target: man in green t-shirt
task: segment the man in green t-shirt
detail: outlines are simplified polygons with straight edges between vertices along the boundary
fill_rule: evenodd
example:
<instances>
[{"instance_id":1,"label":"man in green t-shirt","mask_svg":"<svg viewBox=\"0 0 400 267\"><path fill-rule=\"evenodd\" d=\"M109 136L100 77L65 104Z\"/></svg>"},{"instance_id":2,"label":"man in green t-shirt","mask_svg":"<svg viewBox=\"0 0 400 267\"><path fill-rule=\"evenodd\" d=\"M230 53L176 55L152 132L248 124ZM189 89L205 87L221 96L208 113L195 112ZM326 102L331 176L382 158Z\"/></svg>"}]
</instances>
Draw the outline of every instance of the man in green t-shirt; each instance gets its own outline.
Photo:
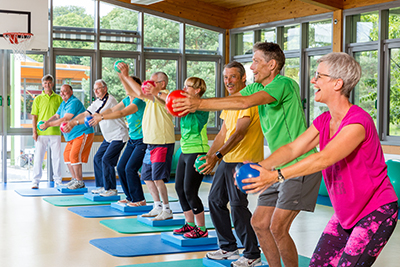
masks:
<instances>
[{"instance_id":1,"label":"man in green t-shirt","mask_svg":"<svg viewBox=\"0 0 400 267\"><path fill-rule=\"evenodd\" d=\"M174 111L184 114L198 110L209 111L246 109L253 106L258 106L259 113L262 130L271 152L293 141L306 130L306 123L300 100L298 84L293 80L279 74L285 63L285 56L279 45L267 42L255 43L253 50L253 62L250 68L253 72L255 83L247 86L240 92L224 98L196 99L188 97L174 101ZM298 266L298 257L296 247L289 233L290 225L301 210L310 211L314 210L321 180L321 173L297 177L295 181L287 180L277 170L276 174L280 181L262 192L259 196L258 205L252 217L252 225L257 235L262 249L270 267L281 267L281 258L285 266ZM286 164L290 165L315 152L315 148L293 161ZM265 169L279 168L283 166L265 166L261 164Z\"/></svg>"},{"instance_id":2,"label":"man in green t-shirt","mask_svg":"<svg viewBox=\"0 0 400 267\"><path fill-rule=\"evenodd\" d=\"M59 127L49 127L45 130L42 131L38 130L37 124L41 121L46 121L56 113L63 100L62 100L61 96L57 95L52 89L54 85L54 79L49 73L42 78L43 92L34 98L31 112L32 116L33 138L35 142L35 146L34 163L32 185L32 189L38 189L40 180L42 176L42 165L47 146L50 146L51 152L54 184L61 184L61 168L60 164L61 154L61 133Z\"/></svg>"}]
</instances>

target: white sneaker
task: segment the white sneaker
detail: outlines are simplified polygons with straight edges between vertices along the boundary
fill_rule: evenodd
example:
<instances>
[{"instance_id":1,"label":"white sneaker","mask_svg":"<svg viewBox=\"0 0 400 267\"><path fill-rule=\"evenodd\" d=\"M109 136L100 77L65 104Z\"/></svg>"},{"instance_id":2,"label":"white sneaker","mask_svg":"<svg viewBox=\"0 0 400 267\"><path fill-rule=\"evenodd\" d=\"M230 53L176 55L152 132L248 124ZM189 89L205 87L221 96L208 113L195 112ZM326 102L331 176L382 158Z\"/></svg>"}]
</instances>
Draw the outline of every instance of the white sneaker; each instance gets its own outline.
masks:
<instances>
[{"instance_id":1,"label":"white sneaker","mask_svg":"<svg viewBox=\"0 0 400 267\"><path fill-rule=\"evenodd\" d=\"M155 217L159 215L162 211L162 207L154 207L151 211L140 216L145 217Z\"/></svg>"},{"instance_id":2,"label":"white sneaker","mask_svg":"<svg viewBox=\"0 0 400 267\"><path fill-rule=\"evenodd\" d=\"M76 180L72 185L68 186L68 189L73 190L74 190L78 189L83 188L85 187L85 183L82 181Z\"/></svg>"},{"instance_id":3,"label":"white sneaker","mask_svg":"<svg viewBox=\"0 0 400 267\"><path fill-rule=\"evenodd\" d=\"M95 189L90 192L94 194L99 194L105 192L105 191L104 187L100 187L100 188Z\"/></svg>"},{"instance_id":4,"label":"white sneaker","mask_svg":"<svg viewBox=\"0 0 400 267\"><path fill-rule=\"evenodd\" d=\"M103 191L105 192L100 193L100 196L104 197L117 196L118 194L118 193L117 189L111 189L107 190Z\"/></svg>"},{"instance_id":5,"label":"white sneaker","mask_svg":"<svg viewBox=\"0 0 400 267\"><path fill-rule=\"evenodd\" d=\"M231 266L234 267L251 267L260 266L262 265L261 258L254 259L250 259L246 258L243 256L241 256L238 260L231 263Z\"/></svg>"},{"instance_id":6,"label":"white sneaker","mask_svg":"<svg viewBox=\"0 0 400 267\"><path fill-rule=\"evenodd\" d=\"M153 221L159 221L164 220L173 219L173 215L172 210L168 209L169 210L162 210L162 212L156 216L156 217L151 220Z\"/></svg>"},{"instance_id":7,"label":"white sneaker","mask_svg":"<svg viewBox=\"0 0 400 267\"><path fill-rule=\"evenodd\" d=\"M62 185L62 180L56 180L58 181L54 181L54 187L57 187L58 185Z\"/></svg>"},{"instance_id":8,"label":"white sneaker","mask_svg":"<svg viewBox=\"0 0 400 267\"><path fill-rule=\"evenodd\" d=\"M70 186L76 181L78 180L76 178L72 178L71 181L65 184L68 188Z\"/></svg>"},{"instance_id":9,"label":"white sneaker","mask_svg":"<svg viewBox=\"0 0 400 267\"><path fill-rule=\"evenodd\" d=\"M32 183L31 188L32 189L39 189L39 184L37 183Z\"/></svg>"},{"instance_id":10,"label":"white sneaker","mask_svg":"<svg viewBox=\"0 0 400 267\"><path fill-rule=\"evenodd\" d=\"M240 258L239 253L239 251L237 250L230 252L220 249L214 252L208 252L206 255L207 258L215 260L223 260L230 259L228 260L238 259Z\"/></svg>"}]
</instances>

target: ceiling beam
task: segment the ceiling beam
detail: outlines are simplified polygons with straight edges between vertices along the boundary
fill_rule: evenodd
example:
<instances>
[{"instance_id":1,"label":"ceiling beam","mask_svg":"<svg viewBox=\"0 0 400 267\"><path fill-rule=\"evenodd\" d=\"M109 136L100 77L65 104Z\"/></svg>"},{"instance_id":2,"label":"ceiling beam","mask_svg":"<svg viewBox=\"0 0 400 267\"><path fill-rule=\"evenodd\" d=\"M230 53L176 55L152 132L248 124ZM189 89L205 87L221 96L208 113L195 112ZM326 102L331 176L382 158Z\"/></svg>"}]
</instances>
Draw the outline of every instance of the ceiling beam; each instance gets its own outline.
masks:
<instances>
[{"instance_id":1,"label":"ceiling beam","mask_svg":"<svg viewBox=\"0 0 400 267\"><path fill-rule=\"evenodd\" d=\"M327 9L333 11L340 10L338 9L343 9L344 3L344 1L342 0L299 0L301 1L310 4Z\"/></svg>"}]
</instances>

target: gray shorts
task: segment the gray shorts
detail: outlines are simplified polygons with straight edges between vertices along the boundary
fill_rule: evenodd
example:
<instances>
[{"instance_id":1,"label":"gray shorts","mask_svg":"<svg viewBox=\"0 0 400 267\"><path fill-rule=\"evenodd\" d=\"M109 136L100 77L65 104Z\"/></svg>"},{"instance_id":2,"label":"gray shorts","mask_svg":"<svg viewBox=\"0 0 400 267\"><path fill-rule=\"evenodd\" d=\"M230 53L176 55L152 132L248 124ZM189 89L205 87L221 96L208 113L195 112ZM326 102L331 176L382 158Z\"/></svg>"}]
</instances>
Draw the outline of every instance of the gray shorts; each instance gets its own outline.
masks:
<instances>
[{"instance_id":1,"label":"gray shorts","mask_svg":"<svg viewBox=\"0 0 400 267\"><path fill-rule=\"evenodd\" d=\"M292 178L287 180L282 183L277 182L260 194L258 200L258 206L270 206L287 210L291 210L314 211L320 186L322 175L320 171L316 173L299 177Z\"/></svg>"}]
</instances>

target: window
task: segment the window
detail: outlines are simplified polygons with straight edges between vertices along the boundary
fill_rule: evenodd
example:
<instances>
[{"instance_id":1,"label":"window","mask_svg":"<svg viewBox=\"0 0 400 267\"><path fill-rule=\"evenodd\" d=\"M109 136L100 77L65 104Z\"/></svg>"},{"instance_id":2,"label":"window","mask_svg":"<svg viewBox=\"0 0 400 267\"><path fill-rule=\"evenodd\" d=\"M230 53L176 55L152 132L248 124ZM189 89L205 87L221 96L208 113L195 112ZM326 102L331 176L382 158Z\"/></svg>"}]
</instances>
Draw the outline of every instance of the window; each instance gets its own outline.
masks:
<instances>
[{"instance_id":1,"label":"window","mask_svg":"<svg viewBox=\"0 0 400 267\"><path fill-rule=\"evenodd\" d=\"M284 49L282 50L295 50L300 49L300 26L298 23L297 25L285 26L284 29Z\"/></svg>"},{"instance_id":2,"label":"window","mask_svg":"<svg viewBox=\"0 0 400 267\"><path fill-rule=\"evenodd\" d=\"M328 110L328 108L325 104L317 102L314 99L315 95L315 91L314 86L311 82L312 77L313 77L318 65L317 60L322 57L320 56L310 56L309 59L310 72L309 83L309 93L308 91L309 97L308 96L309 102L309 124L312 124L313 120L323 113L324 112Z\"/></svg>"},{"instance_id":3,"label":"window","mask_svg":"<svg viewBox=\"0 0 400 267\"><path fill-rule=\"evenodd\" d=\"M379 19L379 15L378 11L373 11L375 12L371 12L354 15L352 17L352 21L353 33L352 35L354 39L350 42L360 43L373 41L377 41L378 39L379 27L378 29Z\"/></svg>"},{"instance_id":4,"label":"window","mask_svg":"<svg viewBox=\"0 0 400 267\"><path fill-rule=\"evenodd\" d=\"M266 42L276 42L276 33L275 28L272 28L268 29L262 29L261 32L261 41Z\"/></svg>"},{"instance_id":5,"label":"window","mask_svg":"<svg viewBox=\"0 0 400 267\"><path fill-rule=\"evenodd\" d=\"M310 48L315 47L319 47L328 46L332 44L332 19L327 19L329 20L316 21L310 22L309 25L309 31L308 35L309 39L309 46Z\"/></svg>"},{"instance_id":6,"label":"window","mask_svg":"<svg viewBox=\"0 0 400 267\"><path fill-rule=\"evenodd\" d=\"M389 105L389 130L388 132L390 136L400 136L400 59L400 48L394 48L396 49L391 49L390 54L390 81L389 94L390 98Z\"/></svg>"},{"instance_id":7,"label":"window","mask_svg":"<svg viewBox=\"0 0 400 267\"><path fill-rule=\"evenodd\" d=\"M145 14L144 19L144 41L145 51L160 52L179 53L179 23L169 20Z\"/></svg>"},{"instance_id":8,"label":"window","mask_svg":"<svg viewBox=\"0 0 400 267\"><path fill-rule=\"evenodd\" d=\"M354 89L354 104L358 105L370 114L376 123L377 117L377 86L378 64L378 60L377 51L365 51L361 52L354 53L355 60L360 63L362 71L362 75L360 81Z\"/></svg>"},{"instance_id":9,"label":"window","mask_svg":"<svg viewBox=\"0 0 400 267\"><path fill-rule=\"evenodd\" d=\"M203 79L206 83L207 89L203 97L206 98L217 97L216 88L216 62L200 61L187 61L187 77L198 77ZM208 127L216 127L216 112L210 112L209 116Z\"/></svg>"},{"instance_id":10,"label":"window","mask_svg":"<svg viewBox=\"0 0 400 267\"><path fill-rule=\"evenodd\" d=\"M284 75L293 79L298 83L299 83L299 77L300 71L299 73L300 67L300 58L286 58L284 68Z\"/></svg>"},{"instance_id":11,"label":"window","mask_svg":"<svg viewBox=\"0 0 400 267\"><path fill-rule=\"evenodd\" d=\"M252 50L254 42L254 32L252 31L248 31L250 32L246 32L235 34L235 48L234 55L239 55L252 54Z\"/></svg>"},{"instance_id":12,"label":"window","mask_svg":"<svg viewBox=\"0 0 400 267\"><path fill-rule=\"evenodd\" d=\"M209 54L214 55L218 54L219 46L219 33L202 28L197 27L188 25L186 25L186 29L185 44L186 53L195 54Z\"/></svg>"},{"instance_id":13,"label":"window","mask_svg":"<svg viewBox=\"0 0 400 267\"><path fill-rule=\"evenodd\" d=\"M400 8L394 8L389 10L389 39L393 39L400 38L400 26L399 28L400 20Z\"/></svg>"}]
</instances>

